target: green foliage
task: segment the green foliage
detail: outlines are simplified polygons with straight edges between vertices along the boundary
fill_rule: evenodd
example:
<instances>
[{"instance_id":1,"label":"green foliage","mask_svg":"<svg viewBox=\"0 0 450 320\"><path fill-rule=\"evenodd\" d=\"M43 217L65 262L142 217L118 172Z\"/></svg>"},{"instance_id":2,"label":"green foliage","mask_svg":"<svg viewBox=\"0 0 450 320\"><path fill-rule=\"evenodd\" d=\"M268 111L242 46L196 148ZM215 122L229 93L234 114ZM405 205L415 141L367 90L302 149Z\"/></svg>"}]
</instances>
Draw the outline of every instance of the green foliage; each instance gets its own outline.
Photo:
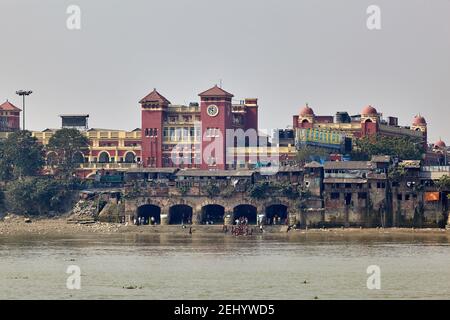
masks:
<instances>
[{"instance_id":1,"label":"green foliage","mask_svg":"<svg viewBox=\"0 0 450 320\"><path fill-rule=\"evenodd\" d=\"M262 199L266 197L266 194L269 188L267 181L262 183L256 183L251 186L248 190L247 192L250 197L256 199Z\"/></svg>"},{"instance_id":2,"label":"green foliage","mask_svg":"<svg viewBox=\"0 0 450 320\"><path fill-rule=\"evenodd\" d=\"M73 175L79 164L76 157L78 153L84 154L83 153L89 146L89 142L88 138L75 129L64 128L55 132L55 133L50 139L47 147L49 151L54 151L57 156L57 162L56 166L60 174L65 177Z\"/></svg>"},{"instance_id":3,"label":"green foliage","mask_svg":"<svg viewBox=\"0 0 450 320\"><path fill-rule=\"evenodd\" d=\"M436 184L438 187L440 191L449 191L450 189L450 176L446 175L443 175L437 182Z\"/></svg>"},{"instance_id":4,"label":"green foliage","mask_svg":"<svg viewBox=\"0 0 450 320\"><path fill-rule=\"evenodd\" d=\"M64 208L64 206L70 194L70 185L58 181L45 178L32 177L28 177L23 179L10 182L6 187L5 194L6 209L11 212L18 214L29 215L41 215L47 213L50 211L59 211Z\"/></svg>"},{"instance_id":5,"label":"green foliage","mask_svg":"<svg viewBox=\"0 0 450 320\"><path fill-rule=\"evenodd\" d=\"M35 137L32 137L31 132L27 131L19 131L10 134L5 140L0 142L0 179L5 180L5 181L20 178L27 176L34 176L41 170L44 164L43 149L42 145L40 145Z\"/></svg>"},{"instance_id":6,"label":"green foliage","mask_svg":"<svg viewBox=\"0 0 450 320\"><path fill-rule=\"evenodd\" d=\"M5 207L4 198L4 191L0 189L0 210L2 210L3 211Z\"/></svg>"},{"instance_id":7,"label":"green foliage","mask_svg":"<svg viewBox=\"0 0 450 320\"><path fill-rule=\"evenodd\" d=\"M178 187L179 190L181 195L183 196L187 194L190 190L191 189L189 185L182 185Z\"/></svg>"},{"instance_id":8,"label":"green foliage","mask_svg":"<svg viewBox=\"0 0 450 320\"><path fill-rule=\"evenodd\" d=\"M207 195L211 198L215 197L219 195L221 191L219 187L217 185L213 184L208 184L204 189Z\"/></svg>"},{"instance_id":9,"label":"green foliage","mask_svg":"<svg viewBox=\"0 0 450 320\"><path fill-rule=\"evenodd\" d=\"M388 175L389 179L393 182L400 182L403 178L405 176L406 172L403 166L400 165L395 167L390 167L389 170Z\"/></svg>"},{"instance_id":10,"label":"green foliage","mask_svg":"<svg viewBox=\"0 0 450 320\"><path fill-rule=\"evenodd\" d=\"M224 198L229 198L233 195L235 191L234 187L230 185L231 186L228 186L221 191L220 196Z\"/></svg>"},{"instance_id":11,"label":"green foliage","mask_svg":"<svg viewBox=\"0 0 450 320\"><path fill-rule=\"evenodd\" d=\"M352 154L352 160L367 160L376 155L388 155L399 158L399 160L421 160L424 152L422 142L418 139L407 137L389 137L378 135L374 136L364 137L356 140L355 145L356 149Z\"/></svg>"},{"instance_id":12,"label":"green foliage","mask_svg":"<svg viewBox=\"0 0 450 320\"><path fill-rule=\"evenodd\" d=\"M319 158L325 158L329 156L329 154L325 149L311 146L304 146L298 150L296 156L296 160L301 163L305 163L305 162L313 160L317 160Z\"/></svg>"},{"instance_id":13,"label":"green foliage","mask_svg":"<svg viewBox=\"0 0 450 320\"><path fill-rule=\"evenodd\" d=\"M298 197L298 207L300 210L304 210L307 206L306 205L307 200L311 197L311 192L306 188L302 186L299 186L297 190L299 196Z\"/></svg>"},{"instance_id":14,"label":"green foliage","mask_svg":"<svg viewBox=\"0 0 450 320\"><path fill-rule=\"evenodd\" d=\"M299 195L298 190L289 183L279 182L266 181L260 182L254 184L249 188L247 192L250 197L256 199L262 199L268 197L287 197L291 199L294 199L300 196Z\"/></svg>"}]
</instances>

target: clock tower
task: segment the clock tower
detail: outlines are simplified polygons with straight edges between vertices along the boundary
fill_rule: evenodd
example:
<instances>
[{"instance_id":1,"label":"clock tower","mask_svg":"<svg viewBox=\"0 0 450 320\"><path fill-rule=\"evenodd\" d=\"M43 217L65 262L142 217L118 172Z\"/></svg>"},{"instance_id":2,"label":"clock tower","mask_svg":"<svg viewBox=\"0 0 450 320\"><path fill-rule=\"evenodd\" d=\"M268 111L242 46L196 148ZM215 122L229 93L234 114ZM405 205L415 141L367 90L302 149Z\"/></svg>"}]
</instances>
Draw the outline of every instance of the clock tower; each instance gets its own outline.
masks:
<instances>
[{"instance_id":1,"label":"clock tower","mask_svg":"<svg viewBox=\"0 0 450 320\"><path fill-rule=\"evenodd\" d=\"M215 86L199 94L201 102L200 103L202 128L202 142L201 169L213 169L226 170L226 129L232 129L232 95L216 85Z\"/></svg>"}]
</instances>

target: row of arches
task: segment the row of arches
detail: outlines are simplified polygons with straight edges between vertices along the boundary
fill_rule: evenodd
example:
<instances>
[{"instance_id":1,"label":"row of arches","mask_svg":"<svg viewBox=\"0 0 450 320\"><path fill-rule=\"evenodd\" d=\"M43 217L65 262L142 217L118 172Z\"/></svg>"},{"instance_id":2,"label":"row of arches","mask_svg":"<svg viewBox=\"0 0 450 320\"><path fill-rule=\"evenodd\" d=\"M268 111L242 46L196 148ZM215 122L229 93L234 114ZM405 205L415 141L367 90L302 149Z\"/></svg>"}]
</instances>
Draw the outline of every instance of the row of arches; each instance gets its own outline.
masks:
<instances>
[{"instance_id":1,"label":"row of arches","mask_svg":"<svg viewBox=\"0 0 450 320\"><path fill-rule=\"evenodd\" d=\"M57 154L53 151L52 151L47 154L46 159L47 165L57 165L58 163L58 158ZM101 163L109 163L111 162L111 158L110 154L106 151L103 151L99 153L98 158L98 162ZM134 152L129 151L125 155L123 159L124 164L125 163L136 163L136 156ZM80 152L76 152L73 157L74 164L75 163L80 163L80 164L85 162L85 158L83 154Z\"/></svg>"},{"instance_id":2,"label":"row of arches","mask_svg":"<svg viewBox=\"0 0 450 320\"><path fill-rule=\"evenodd\" d=\"M281 204L275 204L266 207L262 221L259 216L260 214L255 206L248 204L241 204L233 207L233 224L236 219L246 218L249 224L254 225L261 222L265 224L284 224L288 216L288 206ZM191 224L193 220L193 214L194 210L191 206L184 204L179 204L169 207L167 224ZM209 204L201 207L199 223L204 224L223 224L225 217L225 209L222 205L214 204ZM144 224L160 224L162 211L159 206L151 204L145 204L137 208L136 218L141 218Z\"/></svg>"},{"instance_id":3,"label":"row of arches","mask_svg":"<svg viewBox=\"0 0 450 320\"><path fill-rule=\"evenodd\" d=\"M46 155L46 161L47 165L57 165L58 163L58 155L53 150ZM73 155L73 159L74 163L78 163L80 164L85 162L85 158L83 154L81 152L77 152Z\"/></svg>"},{"instance_id":4,"label":"row of arches","mask_svg":"<svg viewBox=\"0 0 450 320\"><path fill-rule=\"evenodd\" d=\"M101 163L109 163L111 162L111 158L110 154L106 151L103 151L99 153L98 158L98 162ZM126 163L135 163L136 161L136 156L134 152L129 151L129 152L126 153L123 159L123 162Z\"/></svg>"}]
</instances>

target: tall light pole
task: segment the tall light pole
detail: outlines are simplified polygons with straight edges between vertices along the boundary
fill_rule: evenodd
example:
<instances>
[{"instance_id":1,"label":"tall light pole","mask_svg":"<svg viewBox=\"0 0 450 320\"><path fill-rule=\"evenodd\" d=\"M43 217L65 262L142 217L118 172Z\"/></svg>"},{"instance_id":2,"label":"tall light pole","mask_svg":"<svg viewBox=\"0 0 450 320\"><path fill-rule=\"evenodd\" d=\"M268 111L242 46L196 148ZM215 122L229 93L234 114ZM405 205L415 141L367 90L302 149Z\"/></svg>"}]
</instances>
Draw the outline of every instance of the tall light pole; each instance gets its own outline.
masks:
<instances>
[{"instance_id":1,"label":"tall light pole","mask_svg":"<svg viewBox=\"0 0 450 320\"><path fill-rule=\"evenodd\" d=\"M18 90L20 91L16 91L16 94L20 96L22 96L23 100L22 109L23 107L23 123L22 130L25 130L25 96L32 94L32 91L22 90Z\"/></svg>"}]
</instances>

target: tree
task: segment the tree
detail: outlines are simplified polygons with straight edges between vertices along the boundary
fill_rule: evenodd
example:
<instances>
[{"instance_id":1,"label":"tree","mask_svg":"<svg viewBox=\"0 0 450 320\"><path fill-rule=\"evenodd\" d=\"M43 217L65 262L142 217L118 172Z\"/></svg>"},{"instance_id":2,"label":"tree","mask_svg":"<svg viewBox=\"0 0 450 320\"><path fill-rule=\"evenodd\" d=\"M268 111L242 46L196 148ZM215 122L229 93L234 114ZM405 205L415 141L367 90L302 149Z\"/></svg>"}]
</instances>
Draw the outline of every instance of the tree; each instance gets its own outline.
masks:
<instances>
[{"instance_id":1,"label":"tree","mask_svg":"<svg viewBox=\"0 0 450 320\"><path fill-rule=\"evenodd\" d=\"M61 175L65 177L72 176L76 169L79 166L80 162L77 156L82 155L84 151L88 149L89 145L89 140L76 129L65 128L55 132L55 133L50 139L47 147L49 151L53 151L56 153L57 157L56 165Z\"/></svg>"},{"instance_id":2,"label":"tree","mask_svg":"<svg viewBox=\"0 0 450 320\"><path fill-rule=\"evenodd\" d=\"M67 202L70 192L67 185L56 180L51 180L47 178L39 177L26 177L22 179L10 182L6 187L5 194L6 209L11 212L18 214L33 215L41 215L47 213L51 210L58 211L62 210Z\"/></svg>"},{"instance_id":3,"label":"tree","mask_svg":"<svg viewBox=\"0 0 450 320\"><path fill-rule=\"evenodd\" d=\"M220 194L221 190L217 185L213 184L208 184L204 189L208 197L212 198L218 196Z\"/></svg>"},{"instance_id":4,"label":"tree","mask_svg":"<svg viewBox=\"0 0 450 320\"><path fill-rule=\"evenodd\" d=\"M364 158L369 159L375 155L388 155L396 157L400 160L421 160L424 152L422 142L418 139L407 137L389 137L378 135L373 136L368 136L355 140L355 150L352 159L360 159Z\"/></svg>"},{"instance_id":5,"label":"tree","mask_svg":"<svg viewBox=\"0 0 450 320\"><path fill-rule=\"evenodd\" d=\"M310 146L303 146L297 151L296 158L298 162L303 163L304 163L308 161L316 160L325 158L329 156L329 152L322 148Z\"/></svg>"},{"instance_id":6,"label":"tree","mask_svg":"<svg viewBox=\"0 0 450 320\"><path fill-rule=\"evenodd\" d=\"M446 191L450 190L450 176L446 175L443 175L437 182L436 184L438 187L440 191Z\"/></svg>"},{"instance_id":7,"label":"tree","mask_svg":"<svg viewBox=\"0 0 450 320\"><path fill-rule=\"evenodd\" d=\"M404 177L406 175L406 171L403 165L397 165L399 166L391 167L389 168L388 175L389 179L393 182L399 183Z\"/></svg>"},{"instance_id":8,"label":"tree","mask_svg":"<svg viewBox=\"0 0 450 320\"><path fill-rule=\"evenodd\" d=\"M4 141L0 143L0 178L4 180L11 180L16 178L21 179L26 176L34 176L41 170L44 164L43 147L38 141L29 131L18 131L10 134Z\"/></svg>"}]
</instances>

